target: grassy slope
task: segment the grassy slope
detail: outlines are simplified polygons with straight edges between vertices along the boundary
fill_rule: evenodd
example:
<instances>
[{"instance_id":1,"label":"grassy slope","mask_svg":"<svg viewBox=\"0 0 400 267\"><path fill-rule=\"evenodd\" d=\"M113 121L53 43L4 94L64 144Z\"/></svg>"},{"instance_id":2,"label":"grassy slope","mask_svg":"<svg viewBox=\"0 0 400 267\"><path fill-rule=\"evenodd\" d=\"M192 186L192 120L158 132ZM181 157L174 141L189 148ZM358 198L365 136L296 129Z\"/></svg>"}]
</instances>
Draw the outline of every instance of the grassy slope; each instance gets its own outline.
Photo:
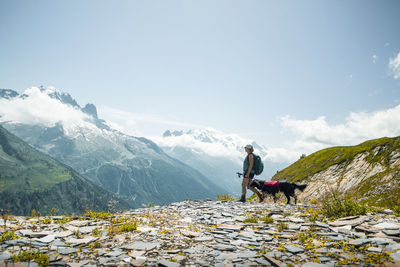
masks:
<instances>
[{"instance_id":1,"label":"grassy slope","mask_svg":"<svg viewBox=\"0 0 400 267\"><path fill-rule=\"evenodd\" d=\"M328 148L314 153L304 158L299 160L276 174L272 179L285 179L294 182L306 181L315 174L326 169L335 164L350 164L357 154L365 152L370 152L366 159L369 163L381 162L385 167L389 167L390 154L394 151L400 149L400 137L394 138L383 138L367 141L357 146L339 147ZM400 172L400 168L390 169L388 168L385 172L379 173L367 180L363 182L351 192L347 192L359 198L368 198L364 201L366 202L381 206L389 206L394 204L398 205L400 198L399 176ZM377 190L383 176L387 175L390 172L396 174L392 186L383 190ZM372 152L377 147L382 147L375 156Z\"/></svg>"},{"instance_id":2,"label":"grassy slope","mask_svg":"<svg viewBox=\"0 0 400 267\"><path fill-rule=\"evenodd\" d=\"M35 209L43 214L47 214L51 208L56 208L60 213L81 212L87 207L94 210L107 210L112 209L117 210L130 208L129 204L84 178L71 168L60 163L49 156L33 148L0 126L0 208L3 208L13 214L20 215L29 215L32 209Z\"/></svg>"},{"instance_id":3,"label":"grassy slope","mask_svg":"<svg viewBox=\"0 0 400 267\"><path fill-rule=\"evenodd\" d=\"M43 191L50 188L56 184L70 180L72 177L71 172L57 161L31 147L17 137L11 134L0 125L0 192L17 192L21 191L26 192Z\"/></svg>"}]
</instances>

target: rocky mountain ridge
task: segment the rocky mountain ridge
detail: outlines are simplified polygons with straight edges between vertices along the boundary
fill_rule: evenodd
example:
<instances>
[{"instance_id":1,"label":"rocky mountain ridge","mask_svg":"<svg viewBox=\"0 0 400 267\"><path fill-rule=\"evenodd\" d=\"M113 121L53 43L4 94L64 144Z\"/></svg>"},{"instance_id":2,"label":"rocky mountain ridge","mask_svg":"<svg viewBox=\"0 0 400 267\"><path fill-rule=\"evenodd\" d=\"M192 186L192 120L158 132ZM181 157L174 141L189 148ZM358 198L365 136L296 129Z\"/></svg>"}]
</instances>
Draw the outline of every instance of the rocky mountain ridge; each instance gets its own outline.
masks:
<instances>
[{"instance_id":1,"label":"rocky mountain ridge","mask_svg":"<svg viewBox=\"0 0 400 267\"><path fill-rule=\"evenodd\" d=\"M244 203L220 201L184 201L167 205L138 209L116 214L86 211L82 216L10 217L6 221L0 220L2 235L0 241L0 264L12 263L18 261L35 261L43 266L47 264L54 266L165 266L169 267L190 266L291 266L315 267L345 265L374 266L378 265L393 266L400 264L400 219L390 209L359 216L340 218L335 220L315 219L316 206L309 204L291 205L248 202Z\"/></svg>"}]
</instances>

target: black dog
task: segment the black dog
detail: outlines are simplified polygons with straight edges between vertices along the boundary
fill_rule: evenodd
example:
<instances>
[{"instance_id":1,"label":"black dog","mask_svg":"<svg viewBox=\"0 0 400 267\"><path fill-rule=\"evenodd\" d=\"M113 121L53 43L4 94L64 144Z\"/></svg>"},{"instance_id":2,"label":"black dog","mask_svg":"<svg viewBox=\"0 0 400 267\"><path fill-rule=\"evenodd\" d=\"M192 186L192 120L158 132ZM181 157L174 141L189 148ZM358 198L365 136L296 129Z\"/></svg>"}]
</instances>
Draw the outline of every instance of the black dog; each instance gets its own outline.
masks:
<instances>
[{"instance_id":1,"label":"black dog","mask_svg":"<svg viewBox=\"0 0 400 267\"><path fill-rule=\"evenodd\" d=\"M264 196L265 193L272 194L274 199L274 203L276 203L277 197L276 198L276 193L280 191L284 193L287 199L287 204L290 204L290 197L294 197L295 201L295 204L297 204L297 197L295 194L295 190L296 188L302 191L308 186L305 184L298 185L298 184L285 181L264 181L256 179L255 179L251 182L250 187L254 187L260 190ZM276 184L272 185L272 186L268 184L275 182Z\"/></svg>"}]
</instances>

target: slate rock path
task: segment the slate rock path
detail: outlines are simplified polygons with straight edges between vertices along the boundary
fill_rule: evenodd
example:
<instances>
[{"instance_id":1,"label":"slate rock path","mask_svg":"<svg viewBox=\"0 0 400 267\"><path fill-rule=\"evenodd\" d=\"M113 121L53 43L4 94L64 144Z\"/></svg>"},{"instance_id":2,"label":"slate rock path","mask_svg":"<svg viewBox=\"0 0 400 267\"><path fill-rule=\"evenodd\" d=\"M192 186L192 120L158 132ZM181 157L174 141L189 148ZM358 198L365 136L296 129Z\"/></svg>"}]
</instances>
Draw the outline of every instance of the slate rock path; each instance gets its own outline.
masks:
<instances>
[{"instance_id":1,"label":"slate rock path","mask_svg":"<svg viewBox=\"0 0 400 267\"><path fill-rule=\"evenodd\" d=\"M185 201L162 206L143 208L115 214L89 212L80 216L20 217L11 217L5 222L0 219L0 227L3 233L0 245L0 266L39 266L34 260L27 263L15 261L24 251L40 253L47 256L50 266L297 266L313 267L318 266L400 266L400 218L395 216L390 210L331 221L315 216L317 207L310 204L289 205L249 202L193 201Z\"/></svg>"}]
</instances>

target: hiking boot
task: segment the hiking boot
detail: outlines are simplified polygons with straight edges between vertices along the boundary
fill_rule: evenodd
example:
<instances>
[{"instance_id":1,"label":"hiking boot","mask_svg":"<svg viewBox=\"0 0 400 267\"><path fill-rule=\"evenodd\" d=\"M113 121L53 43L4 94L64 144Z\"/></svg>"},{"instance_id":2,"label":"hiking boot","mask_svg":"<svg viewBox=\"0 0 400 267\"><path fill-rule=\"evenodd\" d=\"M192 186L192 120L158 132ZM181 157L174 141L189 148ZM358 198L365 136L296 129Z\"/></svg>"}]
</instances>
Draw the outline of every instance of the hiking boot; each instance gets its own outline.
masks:
<instances>
[{"instance_id":1,"label":"hiking boot","mask_svg":"<svg viewBox=\"0 0 400 267\"><path fill-rule=\"evenodd\" d=\"M265 202L264 201L264 198L262 194L260 194L262 193L258 194L260 204L261 203Z\"/></svg>"},{"instance_id":2,"label":"hiking boot","mask_svg":"<svg viewBox=\"0 0 400 267\"><path fill-rule=\"evenodd\" d=\"M246 201L245 197L241 197L238 201L238 202L242 202L242 203L246 202Z\"/></svg>"}]
</instances>

